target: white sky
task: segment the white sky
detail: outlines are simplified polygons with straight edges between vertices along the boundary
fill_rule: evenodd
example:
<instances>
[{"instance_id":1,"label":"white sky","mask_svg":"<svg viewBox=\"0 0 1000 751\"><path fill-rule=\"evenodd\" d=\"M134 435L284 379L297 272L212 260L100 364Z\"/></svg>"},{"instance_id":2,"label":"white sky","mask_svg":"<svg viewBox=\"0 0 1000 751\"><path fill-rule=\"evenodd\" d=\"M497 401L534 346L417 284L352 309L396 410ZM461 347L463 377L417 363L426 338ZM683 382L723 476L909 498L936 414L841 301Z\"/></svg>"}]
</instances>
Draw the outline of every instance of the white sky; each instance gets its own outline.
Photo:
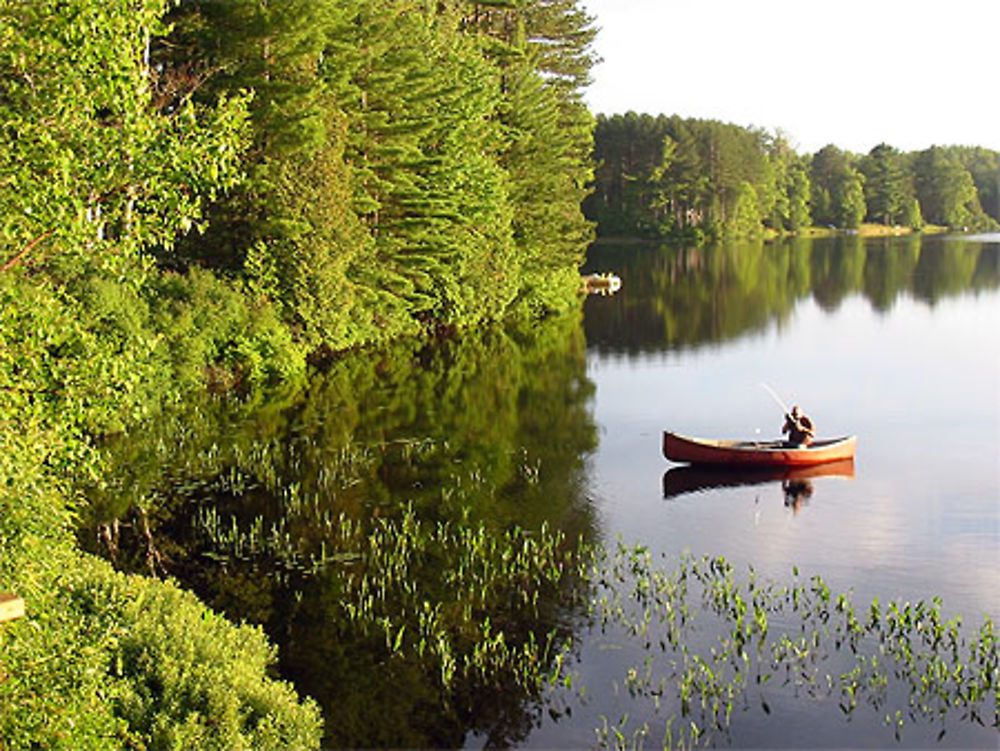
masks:
<instances>
[{"instance_id":1,"label":"white sky","mask_svg":"<svg viewBox=\"0 0 1000 751\"><path fill-rule=\"evenodd\" d=\"M906 152L934 145L977 145L1000 151L1000 0L580 0L601 30L593 46L603 62L595 67L586 99L593 112L611 114L630 111L709 119L785 132L800 153L813 153L828 143L862 154L883 141Z\"/></svg>"}]
</instances>

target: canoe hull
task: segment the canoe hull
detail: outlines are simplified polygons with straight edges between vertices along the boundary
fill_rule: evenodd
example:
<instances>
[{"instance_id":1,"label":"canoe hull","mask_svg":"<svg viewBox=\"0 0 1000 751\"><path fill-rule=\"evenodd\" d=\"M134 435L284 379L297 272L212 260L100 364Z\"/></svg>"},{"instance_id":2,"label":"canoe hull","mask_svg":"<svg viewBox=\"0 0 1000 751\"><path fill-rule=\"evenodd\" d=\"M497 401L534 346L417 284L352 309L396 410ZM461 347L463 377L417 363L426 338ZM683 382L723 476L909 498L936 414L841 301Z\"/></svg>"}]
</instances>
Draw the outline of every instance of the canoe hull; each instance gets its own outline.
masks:
<instances>
[{"instance_id":1,"label":"canoe hull","mask_svg":"<svg viewBox=\"0 0 1000 751\"><path fill-rule=\"evenodd\" d=\"M756 467L803 467L854 458L856 442L856 436L850 436L816 441L808 447L791 447L780 441L726 441L699 439L664 431L663 438L663 453L666 458L674 462L723 466Z\"/></svg>"}]
</instances>

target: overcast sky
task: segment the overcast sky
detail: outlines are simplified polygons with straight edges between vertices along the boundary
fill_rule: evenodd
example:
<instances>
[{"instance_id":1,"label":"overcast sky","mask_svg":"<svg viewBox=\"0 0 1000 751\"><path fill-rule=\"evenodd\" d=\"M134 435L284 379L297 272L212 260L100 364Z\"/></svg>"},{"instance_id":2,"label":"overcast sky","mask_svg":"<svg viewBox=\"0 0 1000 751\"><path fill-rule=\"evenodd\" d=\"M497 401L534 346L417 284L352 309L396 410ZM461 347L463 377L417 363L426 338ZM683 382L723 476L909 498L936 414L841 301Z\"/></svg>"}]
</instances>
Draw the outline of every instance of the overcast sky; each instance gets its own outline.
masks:
<instances>
[{"instance_id":1,"label":"overcast sky","mask_svg":"<svg viewBox=\"0 0 1000 751\"><path fill-rule=\"evenodd\" d=\"M828 143L863 154L882 141L908 152L934 145L979 145L1000 151L1000 0L580 0L601 30L594 45L603 62L595 67L587 100L593 112L609 114L632 111L709 119L784 131L800 153L812 153Z\"/></svg>"}]
</instances>

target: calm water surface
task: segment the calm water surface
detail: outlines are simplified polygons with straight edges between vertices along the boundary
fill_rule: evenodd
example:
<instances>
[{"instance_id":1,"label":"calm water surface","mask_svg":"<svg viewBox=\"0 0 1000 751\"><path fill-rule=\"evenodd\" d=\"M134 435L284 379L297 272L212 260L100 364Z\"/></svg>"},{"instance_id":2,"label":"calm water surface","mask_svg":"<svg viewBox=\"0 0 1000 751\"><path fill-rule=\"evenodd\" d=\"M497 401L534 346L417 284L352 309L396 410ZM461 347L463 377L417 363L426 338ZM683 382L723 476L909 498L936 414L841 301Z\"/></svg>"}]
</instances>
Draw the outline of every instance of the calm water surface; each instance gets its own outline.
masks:
<instances>
[{"instance_id":1,"label":"calm water surface","mask_svg":"<svg viewBox=\"0 0 1000 751\"><path fill-rule=\"evenodd\" d=\"M778 581L788 581L794 569L820 574L835 592L852 592L855 602L944 598L944 612L974 621L1000 618L1000 297L997 275L1000 236L984 244L951 239L865 240L853 238L790 245L687 251L605 246L594 247L587 262L591 270L617 270L624 282L616 297L593 296L586 302L587 372L596 389L592 407L600 438L589 464L590 490L603 539L640 543L669 562L685 551L724 558ZM761 383L808 411L822 436L858 435L855 464L809 480L804 493L789 497L779 480L738 482L724 475L689 477L690 471L663 460L659 439L664 428L702 437L777 438L783 415ZM880 747L897 743L876 710L844 722L832 702L788 700L771 712L736 712L730 733L714 740L722 745L758 747L826 745ZM591 703L613 721L627 711L651 721L653 745L662 738L663 718L625 699L623 664L642 665L643 654L625 657L614 642L592 631L579 662ZM939 738L939 726L908 728L897 742L902 746L996 747L997 732L958 724ZM539 745L560 745L577 730L576 741L587 742L585 724L563 720L543 727L532 740Z\"/></svg>"},{"instance_id":2,"label":"calm water surface","mask_svg":"<svg viewBox=\"0 0 1000 751\"><path fill-rule=\"evenodd\" d=\"M996 289L997 245L969 255L966 245L945 239L923 241L914 264L912 240L859 242L863 257L841 258L845 273L878 287L872 265L897 265L902 255L912 267L890 301L874 300L867 287L841 290L833 301L818 298L826 279L815 279L809 294L790 294L757 276L744 286L731 278L725 259L701 259L715 269L711 299L699 319L727 322L729 305L767 312L767 319L730 333L723 322L702 342L689 343L671 328L684 326L685 310L675 307L675 287L662 265L685 265L685 254L651 249L598 248L590 258L595 267L620 268L624 281L622 293L612 298L591 297L585 306L588 341L587 375L595 385L594 412L601 442L591 461L592 488L605 538L639 539L658 551L721 554L779 577L793 566L822 573L836 588L852 588L860 596L920 598L936 592L956 611L1000 617L1000 426L1000 292ZM659 442L663 428L703 437L778 437L783 415L761 384L767 383L790 403L800 403L824 436L858 435L854 477L814 478L812 495L797 506L786 506L780 483L710 489L663 498L671 465L662 458ZM793 250L779 262L787 268L797 251L815 257L847 253L831 241ZM952 278L964 272L969 282L962 287L937 286L931 275Z\"/></svg>"},{"instance_id":3,"label":"calm water surface","mask_svg":"<svg viewBox=\"0 0 1000 751\"><path fill-rule=\"evenodd\" d=\"M815 574L857 603L943 599L942 611L978 628L984 616L1000 619L1000 237L864 239L850 238L676 251L637 245L592 247L585 270L616 270L624 284L616 296L587 298L581 319L567 318L528 330L468 335L438 346L408 345L338 360L301 390L256 403L196 402L108 448L118 481L92 494L95 504L80 539L127 570L147 571L150 541L159 548L164 569L232 618L261 624L279 647L281 673L323 707L330 747L498 746L577 748L598 744L602 726L618 728L629 746L635 730L647 724L646 747L659 747L677 702L628 691L628 670L670 670L619 628L601 626L555 596L541 608L544 617L499 602L490 615L513 633L559 626L573 645L567 664L572 685L537 697L494 685L442 689L439 668L416 657L415 624L391 630L414 653L388 655L385 636L358 632L344 616L345 588L360 554L340 537L338 518L374 525L409 508L426 524L485 525L491 530L552 528L608 545L646 546L656 566L672 571L683 554L724 556L742 577L750 570L780 585ZM907 700L893 695L844 717L835 692L816 695L792 684L744 691L727 729L708 737L712 745L743 747L996 747L998 731L960 716L908 722L897 740L884 715ZM783 417L761 382L802 406L825 436L858 435L857 461L786 490L779 479L697 476L663 459L660 446L664 428L704 437L776 437ZM452 608L440 575L449 565L446 550L428 564L431 576L412 585L429 602ZM693 634L691 649L718 646L717 633ZM844 667L835 656L826 668L835 678Z\"/></svg>"}]
</instances>

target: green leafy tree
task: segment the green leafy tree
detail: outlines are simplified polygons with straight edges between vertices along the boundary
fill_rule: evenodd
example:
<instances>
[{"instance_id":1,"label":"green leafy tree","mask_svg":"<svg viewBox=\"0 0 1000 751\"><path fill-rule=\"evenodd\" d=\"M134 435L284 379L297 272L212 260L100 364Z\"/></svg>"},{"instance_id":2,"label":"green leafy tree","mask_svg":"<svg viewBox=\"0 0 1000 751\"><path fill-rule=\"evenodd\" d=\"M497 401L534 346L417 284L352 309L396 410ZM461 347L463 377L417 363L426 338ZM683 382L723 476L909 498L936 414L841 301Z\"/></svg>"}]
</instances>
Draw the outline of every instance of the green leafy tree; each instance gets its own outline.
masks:
<instances>
[{"instance_id":1,"label":"green leafy tree","mask_svg":"<svg viewBox=\"0 0 1000 751\"><path fill-rule=\"evenodd\" d=\"M965 168L969 171L975 184L980 204L987 215L1000 224L1000 152L978 147L948 147L947 151L960 161ZM984 229L993 226L984 223Z\"/></svg>"},{"instance_id":2,"label":"green leafy tree","mask_svg":"<svg viewBox=\"0 0 1000 751\"><path fill-rule=\"evenodd\" d=\"M944 225L956 229L978 228L986 224L985 215L979 202L977 190L972 176L956 157L940 147L934 146L915 155L913 165L915 186L924 219L931 223Z\"/></svg>"},{"instance_id":3,"label":"green leafy tree","mask_svg":"<svg viewBox=\"0 0 1000 751\"><path fill-rule=\"evenodd\" d=\"M792 149L784 135L780 131L772 137L763 136L772 176L774 196L772 203L771 215L768 219L769 225L777 229L785 229L795 232L809 225L809 205L811 194L808 172L802 158Z\"/></svg>"},{"instance_id":4,"label":"green leafy tree","mask_svg":"<svg viewBox=\"0 0 1000 751\"><path fill-rule=\"evenodd\" d=\"M4 264L36 262L68 275L78 274L91 265L114 265L138 250L155 246L170 249L178 236L203 219L203 203L238 182L244 145L246 98L238 95L220 97L210 105L199 105L186 96L177 97L169 111L157 111L150 98L155 79L148 53L153 36L163 31L164 0L40 2L0 4L0 121L4 123L0 153L0 206L0 245L5 251Z\"/></svg>"},{"instance_id":5,"label":"green leafy tree","mask_svg":"<svg viewBox=\"0 0 1000 751\"><path fill-rule=\"evenodd\" d=\"M737 194L726 224L726 235L740 237L760 233L763 228L759 196L753 185L748 182L743 182Z\"/></svg>"},{"instance_id":6,"label":"green leafy tree","mask_svg":"<svg viewBox=\"0 0 1000 751\"><path fill-rule=\"evenodd\" d=\"M169 258L178 236L205 220L204 205L239 181L245 144L246 97L233 94L205 104L181 94L168 109L156 105L157 72L147 54L154 35L162 33L165 2L102 0L16 2L0 1L0 175L0 425L18 425L18 430L0 430L0 589L24 596L32 616L0 630L4 680L0 681L0 736L4 748L315 748L319 741L319 717L313 706L300 703L290 688L267 677L274 653L257 631L240 628L209 612L193 595L148 578L126 577L77 549L71 523L85 500L79 480L102 481L104 468L92 439L133 426L156 409L156 400L175 396L166 337L178 322L171 316L161 329L154 324L165 306L152 291L175 277L155 274L142 254L157 247ZM210 313L232 313L233 302L245 316L240 333L274 321L214 276L206 286L221 304ZM199 386L211 361L200 361ZM274 363L279 347L267 352Z\"/></svg>"},{"instance_id":7,"label":"green leafy tree","mask_svg":"<svg viewBox=\"0 0 1000 751\"><path fill-rule=\"evenodd\" d=\"M834 203L837 209L837 220L838 226L847 229L858 229L865 215L864 176L857 170L850 167L837 184L833 196Z\"/></svg>"},{"instance_id":8,"label":"green leafy tree","mask_svg":"<svg viewBox=\"0 0 1000 751\"><path fill-rule=\"evenodd\" d=\"M786 185L789 207L786 227L790 230L798 231L808 226L811 222L810 205L812 191L808 171L803 159L799 156L789 165Z\"/></svg>"},{"instance_id":9,"label":"green leafy tree","mask_svg":"<svg viewBox=\"0 0 1000 751\"><path fill-rule=\"evenodd\" d=\"M919 201L916 197L912 197L905 205L902 219L903 225L915 231L923 230L924 222Z\"/></svg>"},{"instance_id":10,"label":"green leafy tree","mask_svg":"<svg viewBox=\"0 0 1000 751\"><path fill-rule=\"evenodd\" d=\"M847 229L858 228L865 214L864 177L855 167L853 156L832 145L828 145L813 155L810 170L810 178L813 189L814 202L812 208L813 219L818 224L834 226Z\"/></svg>"}]
</instances>

